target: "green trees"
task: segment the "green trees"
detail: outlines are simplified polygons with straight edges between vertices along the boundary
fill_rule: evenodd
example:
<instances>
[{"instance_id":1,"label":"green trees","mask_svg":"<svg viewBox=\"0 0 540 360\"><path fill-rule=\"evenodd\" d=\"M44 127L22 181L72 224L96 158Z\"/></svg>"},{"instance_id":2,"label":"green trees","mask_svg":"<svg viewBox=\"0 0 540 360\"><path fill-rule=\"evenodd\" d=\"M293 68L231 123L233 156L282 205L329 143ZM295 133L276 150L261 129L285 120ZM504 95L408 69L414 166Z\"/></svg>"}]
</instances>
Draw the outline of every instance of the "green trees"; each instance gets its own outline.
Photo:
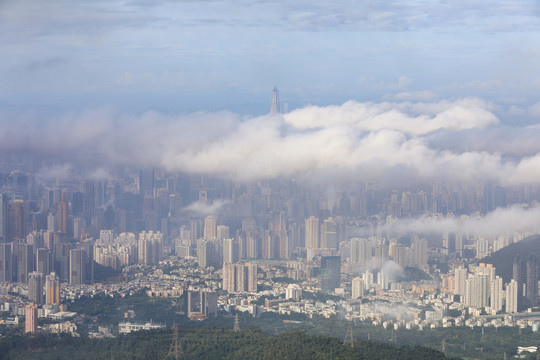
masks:
<instances>
[{"instance_id":1,"label":"green trees","mask_svg":"<svg viewBox=\"0 0 540 360\"><path fill-rule=\"evenodd\" d=\"M273 336L256 329L250 329L237 332L218 327L203 327L201 328L181 328L178 332L178 344L179 358L184 359L295 359L304 360L356 359L360 360L369 359L447 359L442 353L423 347L399 347L362 340L356 342L354 347L343 345L339 339L326 336L309 335L299 330L286 332ZM68 359L72 360L87 359L170 359L176 358L169 351L175 334L169 330L159 330L157 331L142 331L111 339L74 338L64 335L60 336L54 335L21 336L0 339L0 359Z\"/></svg>"}]
</instances>

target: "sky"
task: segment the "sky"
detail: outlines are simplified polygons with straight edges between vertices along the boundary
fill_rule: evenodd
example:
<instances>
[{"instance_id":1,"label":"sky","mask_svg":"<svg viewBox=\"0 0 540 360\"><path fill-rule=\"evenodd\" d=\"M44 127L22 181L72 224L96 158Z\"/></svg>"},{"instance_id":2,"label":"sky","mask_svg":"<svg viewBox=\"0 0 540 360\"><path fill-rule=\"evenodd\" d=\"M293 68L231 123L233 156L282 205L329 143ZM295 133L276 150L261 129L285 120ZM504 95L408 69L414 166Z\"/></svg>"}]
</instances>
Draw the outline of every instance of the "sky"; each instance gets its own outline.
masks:
<instances>
[{"instance_id":1,"label":"sky","mask_svg":"<svg viewBox=\"0 0 540 360\"><path fill-rule=\"evenodd\" d=\"M166 170L229 176L240 181L297 176L339 181L346 179L372 181L440 177L463 182L490 181L508 186L540 183L540 32L540 2L536 1L246 1L136 1L0 0L0 153L18 152L45 155L61 160L54 168L42 170L48 176L68 176L74 165L85 163L98 172L114 166L151 167ZM268 114L273 86L280 90L282 114Z\"/></svg>"},{"instance_id":2,"label":"sky","mask_svg":"<svg viewBox=\"0 0 540 360\"><path fill-rule=\"evenodd\" d=\"M535 122L540 114L540 66L540 3L536 1L486 1L482 0L430 1L241 1L172 1L0 0L0 7L0 103L7 107L35 107L62 111L108 106L130 112L153 110L182 113L227 110L242 114L261 115L268 111L271 89L276 85L280 90L282 103L287 102L290 109L312 105L337 105L349 101L430 101L475 97L496 103L501 107L498 115L505 121Z\"/></svg>"}]
</instances>

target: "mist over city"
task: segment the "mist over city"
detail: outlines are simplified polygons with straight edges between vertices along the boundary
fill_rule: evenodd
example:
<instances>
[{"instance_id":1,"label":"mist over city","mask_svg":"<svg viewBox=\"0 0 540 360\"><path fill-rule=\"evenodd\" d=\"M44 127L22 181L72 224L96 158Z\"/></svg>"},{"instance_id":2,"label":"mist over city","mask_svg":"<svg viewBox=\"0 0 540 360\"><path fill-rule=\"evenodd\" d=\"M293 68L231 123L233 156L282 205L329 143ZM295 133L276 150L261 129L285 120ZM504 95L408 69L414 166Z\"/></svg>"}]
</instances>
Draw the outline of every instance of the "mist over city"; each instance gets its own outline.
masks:
<instances>
[{"instance_id":1,"label":"mist over city","mask_svg":"<svg viewBox=\"0 0 540 360\"><path fill-rule=\"evenodd\" d=\"M540 226L540 10L538 1L382 1L144 1L0 0L0 359L182 358L311 359L317 356L348 358L481 359L534 358L538 357Z\"/></svg>"}]
</instances>

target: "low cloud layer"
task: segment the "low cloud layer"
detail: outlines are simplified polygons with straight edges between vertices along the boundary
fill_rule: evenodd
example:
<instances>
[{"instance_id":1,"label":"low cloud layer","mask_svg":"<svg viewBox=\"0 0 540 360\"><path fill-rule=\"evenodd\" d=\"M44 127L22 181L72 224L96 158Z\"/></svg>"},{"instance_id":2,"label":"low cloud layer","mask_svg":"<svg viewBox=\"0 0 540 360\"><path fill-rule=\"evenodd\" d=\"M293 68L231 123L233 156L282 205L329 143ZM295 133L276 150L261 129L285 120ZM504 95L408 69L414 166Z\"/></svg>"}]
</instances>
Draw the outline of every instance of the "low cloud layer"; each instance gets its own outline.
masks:
<instances>
[{"instance_id":1,"label":"low cloud layer","mask_svg":"<svg viewBox=\"0 0 540 360\"><path fill-rule=\"evenodd\" d=\"M481 236L496 236L501 234L528 233L540 233L540 205L533 206L519 205L519 204L504 208L499 208L483 216L477 215L447 218L431 217L423 217L407 220L400 220L390 224L384 226L401 234L413 233L428 234L442 234L446 232L453 233L451 232L466 234L477 234Z\"/></svg>"},{"instance_id":2,"label":"low cloud layer","mask_svg":"<svg viewBox=\"0 0 540 360\"><path fill-rule=\"evenodd\" d=\"M390 177L427 179L437 177L461 181L492 181L505 185L540 183L540 148L527 133L538 131L534 128L514 128L505 135L489 103L476 99L464 99L451 102L419 103L406 102L362 103L350 101L338 106L320 107L310 106L282 115L271 114L247 119L231 112L201 113L178 115L149 112L139 115L120 114L108 108L95 109L46 119L34 114L0 115L0 151L4 154L15 152L53 157L73 166L85 164L87 168L103 169L107 167L128 166L228 176L241 181L249 181L290 176L310 178L330 176L375 182ZM461 141L461 134L475 134Z\"/></svg>"}]
</instances>

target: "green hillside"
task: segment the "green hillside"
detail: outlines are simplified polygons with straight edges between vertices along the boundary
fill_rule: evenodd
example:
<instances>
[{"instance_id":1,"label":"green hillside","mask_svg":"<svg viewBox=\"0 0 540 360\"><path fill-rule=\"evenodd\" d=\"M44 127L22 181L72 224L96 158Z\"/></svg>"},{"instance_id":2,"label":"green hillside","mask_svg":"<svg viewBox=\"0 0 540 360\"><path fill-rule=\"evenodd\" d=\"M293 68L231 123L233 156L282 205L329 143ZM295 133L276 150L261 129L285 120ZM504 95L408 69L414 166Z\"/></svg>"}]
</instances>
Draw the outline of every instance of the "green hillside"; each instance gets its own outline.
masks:
<instances>
[{"instance_id":1,"label":"green hillside","mask_svg":"<svg viewBox=\"0 0 540 360\"><path fill-rule=\"evenodd\" d=\"M174 335L171 330L155 331L143 331L111 339L102 340L45 335L5 338L0 340L0 359L120 359L175 359L177 354L178 359L307 359L374 359L427 360L448 359L443 353L424 347L395 346L362 340L357 341L352 349L349 345L343 345L340 339L324 336L308 335L301 331L291 331L276 335L270 335L259 330L252 329L236 332L222 328L206 327L183 329L179 330L177 346L172 346Z\"/></svg>"},{"instance_id":2,"label":"green hillside","mask_svg":"<svg viewBox=\"0 0 540 360\"><path fill-rule=\"evenodd\" d=\"M518 243L514 243L494 253L490 256L479 261L484 263L493 264L496 268L496 273L503 278L504 282L508 282L512 279L513 265L513 261L517 254L520 254L526 258L529 254L534 254L540 261L540 235L534 235L524 239Z\"/></svg>"}]
</instances>

